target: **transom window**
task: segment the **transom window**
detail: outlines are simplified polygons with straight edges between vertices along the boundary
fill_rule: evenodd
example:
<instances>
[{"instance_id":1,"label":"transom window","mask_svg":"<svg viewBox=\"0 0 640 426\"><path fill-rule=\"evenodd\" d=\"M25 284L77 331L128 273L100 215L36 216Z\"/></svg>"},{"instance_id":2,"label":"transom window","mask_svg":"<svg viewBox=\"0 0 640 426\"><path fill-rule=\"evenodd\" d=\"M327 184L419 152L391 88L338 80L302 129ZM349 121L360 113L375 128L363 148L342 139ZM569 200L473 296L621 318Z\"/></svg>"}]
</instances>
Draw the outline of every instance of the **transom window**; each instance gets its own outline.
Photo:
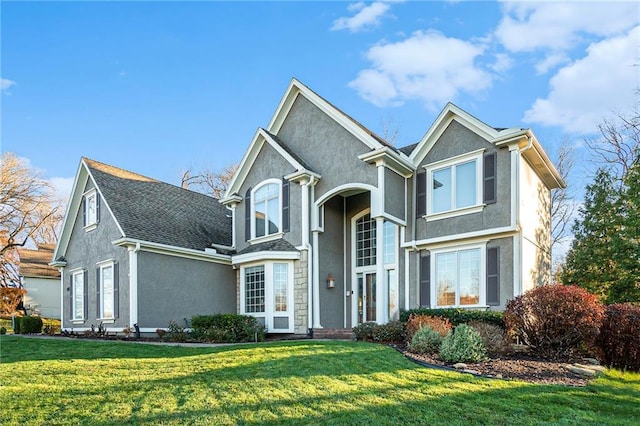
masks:
<instances>
[{"instance_id":1,"label":"transom window","mask_svg":"<svg viewBox=\"0 0 640 426\"><path fill-rule=\"evenodd\" d=\"M356 267L375 265L376 263L376 220L371 218L370 214L367 214L356 220Z\"/></svg>"},{"instance_id":2,"label":"transom window","mask_svg":"<svg viewBox=\"0 0 640 426\"><path fill-rule=\"evenodd\" d=\"M85 275L84 271L79 271L72 274L72 302L73 304L72 309L73 315L72 320L84 320L85 302L85 285L84 281L85 279Z\"/></svg>"},{"instance_id":3,"label":"transom window","mask_svg":"<svg viewBox=\"0 0 640 426\"><path fill-rule=\"evenodd\" d=\"M464 250L436 253L435 261L436 302L437 306L461 306L476 305L480 304L481 256L481 252L480 248L473 248Z\"/></svg>"},{"instance_id":4,"label":"transom window","mask_svg":"<svg viewBox=\"0 0 640 426\"><path fill-rule=\"evenodd\" d=\"M280 183L268 183L259 187L255 190L253 195L254 213L254 237L256 238L278 233L280 230L280 187Z\"/></svg>"}]
</instances>

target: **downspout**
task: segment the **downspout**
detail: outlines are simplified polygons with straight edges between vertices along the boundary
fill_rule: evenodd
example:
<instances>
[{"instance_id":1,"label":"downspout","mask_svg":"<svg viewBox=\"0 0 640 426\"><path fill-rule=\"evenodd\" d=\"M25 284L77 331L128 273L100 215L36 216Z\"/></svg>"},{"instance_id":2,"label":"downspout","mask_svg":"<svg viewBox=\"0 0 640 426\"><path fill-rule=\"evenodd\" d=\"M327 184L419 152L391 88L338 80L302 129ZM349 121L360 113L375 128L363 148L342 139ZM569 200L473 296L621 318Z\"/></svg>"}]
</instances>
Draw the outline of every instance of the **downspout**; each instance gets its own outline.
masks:
<instances>
[{"instance_id":1,"label":"downspout","mask_svg":"<svg viewBox=\"0 0 640 426\"><path fill-rule=\"evenodd\" d=\"M129 297L130 307L129 305L130 313L130 325L138 331L138 268L137 255L141 248L140 242L136 242L134 247L129 246L129 282L130 286Z\"/></svg>"}]
</instances>

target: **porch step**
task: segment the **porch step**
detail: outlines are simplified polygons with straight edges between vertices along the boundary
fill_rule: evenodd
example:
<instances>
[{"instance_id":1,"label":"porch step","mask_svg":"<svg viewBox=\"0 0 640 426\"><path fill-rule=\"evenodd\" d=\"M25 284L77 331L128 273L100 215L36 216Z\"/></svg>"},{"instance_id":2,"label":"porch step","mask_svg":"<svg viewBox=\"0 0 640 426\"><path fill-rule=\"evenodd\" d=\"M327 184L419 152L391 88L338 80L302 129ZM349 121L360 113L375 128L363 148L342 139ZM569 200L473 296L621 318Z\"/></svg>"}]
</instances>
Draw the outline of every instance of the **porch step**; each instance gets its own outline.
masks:
<instances>
[{"instance_id":1,"label":"porch step","mask_svg":"<svg viewBox=\"0 0 640 426\"><path fill-rule=\"evenodd\" d=\"M317 329L312 329L312 339L321 339L344 340L353 340L355 336L351 328L325 328L319 329L315 328Z\"/></svg>"}]
</instances>

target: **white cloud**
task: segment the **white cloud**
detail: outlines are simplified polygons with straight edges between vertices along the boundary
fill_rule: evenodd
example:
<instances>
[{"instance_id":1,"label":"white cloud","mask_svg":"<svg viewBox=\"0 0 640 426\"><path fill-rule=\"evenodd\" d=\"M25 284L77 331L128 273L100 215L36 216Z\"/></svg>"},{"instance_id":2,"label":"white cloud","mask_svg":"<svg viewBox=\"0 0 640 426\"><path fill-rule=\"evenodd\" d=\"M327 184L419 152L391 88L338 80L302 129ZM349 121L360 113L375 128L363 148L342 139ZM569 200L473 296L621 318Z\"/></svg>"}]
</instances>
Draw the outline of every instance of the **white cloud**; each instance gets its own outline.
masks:
<instances>
[{"instance_id":1,"label":"white cloud","mask_svg":"<svg viewBox=\"0 0 640 426\"><path fill-rule=\"evenodd\" d=\"M586 56L560 69L550 80L550 92L546 98L536 100L531 108L525 114L523 121L561 127L566 131L586 133L594 131L597 124L614 111L621 112L633 106L639 86L638 69L640 58L638 54L638 40L640 40L640 26L637 26L624 35L608 39L592 44L588 47Z\"/></svg>"},{"instance_id":2,"label":"white cloud","mask_svg":"<svg viewBox=\"0 0 640 426\"><path fill-rule=\"evenodd\" d=\"M549 55L543 60L535 65L536 72L540 75L545 74L554 68L570 61L570 58L566 54L562 53L554 53Z\"/></svg>"},{"instance_id":3,"label":"white cloud","mask_svg":"<svg viewBox=\"0 0 640 426\"><path fill-rule=\"evenodd\" d=\"M539 49L564 50L572 48L584 36L589 34L604 37L608 37L620 34L638 24L638 5L634 2L555 2L504 2L503 7L504 15L495 33L499 41L509 50L514 52L531 51Z\"/></svg>"},{"instance_id":4,"label":"white cloud","mask_svg":"<svg viewBox=\"0 0 640 426\"><path fill-rule=\"evenodd\" d=\"M492 83L492 76L475 64L475 58L483 54L486 47L463 40L447 37L436 31L417 31L410 38L394 43L381 43L369 49L365 56L371 63L371 68L361 71L355 80L350 82L348 86L357 90L360 96L378 106L397 105L405 101L414 99L422 101L431 108L438 108L444 103L453 99L461 92L475 92L489 88Z\"/></svg>"},{"instance_id":5,"label":"white cloud","mask_svg":"<svg viewBox=\"0 0 640 426\"><path fill-rule=\"evenodd\" d=\"M54 177L49 179L49 183L53 187L56 199L62 200L66 203L69 199L72 189L74 181L74 177Z\"/></svg>"},{"instance_id":6,"label":"white cloud","mask_svg":"<svg viewBox=\"0 0 640 426\"><path fill-rule=\"evenodd\" d=\"M348 8L349 12L357 12L354 16L348 17L341 17L335 20L332 25L331 30L335 31L340 30L347 29L352 32L358 32L379 25L382 17L387 13L390 8L389 3L379 1L367 5L363 2L350 4Z\"/></svg>"},{"instance_id":7,"label":"white cloud","mask_svg":"<svg viewBox=\"0 0 640 426\"><path fill-rule=\"evenodd\" d=\"M2 78L0 78L0 90L5 91L12 87L12 86L16 85L16 82L8 79Z\"/></svg>"},{"instance_id":8,"label":"white cloud","mask_svg":"<svg viewBox=\"0 0 640 426\"><path fill-rule=\"evenodd\" d=\"M513 64L513 59L506 54L500 53L495 55L495 62L491 65L491 69L498 73L501 73L507 71L512 68Z\"/></svg>"}]
</instances>

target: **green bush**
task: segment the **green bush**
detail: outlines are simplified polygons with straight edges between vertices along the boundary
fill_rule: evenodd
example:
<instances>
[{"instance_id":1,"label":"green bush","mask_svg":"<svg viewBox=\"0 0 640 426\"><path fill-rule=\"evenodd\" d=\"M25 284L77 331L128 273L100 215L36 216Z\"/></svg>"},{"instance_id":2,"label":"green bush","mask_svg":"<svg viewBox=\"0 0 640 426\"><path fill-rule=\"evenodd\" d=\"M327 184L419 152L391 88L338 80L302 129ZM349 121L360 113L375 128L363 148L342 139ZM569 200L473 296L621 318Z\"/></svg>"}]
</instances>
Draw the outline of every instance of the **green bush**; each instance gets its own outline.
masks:
<instances>
[{"instance_id":1,"label":"green bush","mask_svg":"<svg viewBox=\"0 0 640 426\"><path fill-rule=\"evenodd\" d=\"M409 351L418 354L434 354L438 352L443 340L442 336L438 332L427 326L423 326L415 332L408 347Z\"/></svg>"},{"instance_id":2,"label":"green bush","mask_svg":"<svg viewBox=\"0 0 640 426\"><path fill-rule=\"evenodd\" d=\"M5 335L7 331L6 327L2 326L0 328L0 335Z\"/></svg>"},{"instance_id":3,"label":"green bush","mask_svg":"<svg viewBox=\"0 0 640 426\"><path fill-rule=\"evenodd\" d=\"M374 325L372 332L372 337L373 341L378 342L389 342L402 343L404 334L403 324L399 321L393 321L386 324L378 324Z\"/></svg>"},{"instance_id":4,"label":"green bush","mask_svg":"<svg viewBox=\"0 0 640 426\"><path fill-rule=\"evenodd\" d=\"M13 330L14 334L20 334L20 317L15 317L13 321Z\"/></svg>"},{"instance_id":5,"label":"green bush","mask_svg":"<svg viewBox=\"0 0 640 426\"><path fill-rule=\"evenodd\" d=\"M422 315L434 317L440 317L449 319L453 326L457 326L461 324L465 324L472 321L478 321L496 325L504 329L503 312L455 308L436 309L422 308L417 308L409 310L401 311L400 319L404 324L409 320L412 314L416 316Z\"/></svg>"},{"instance_id":6,"label":"green bush","mask_svg":"<svg viewBox=\"0 0 640 426\"><path fill-rule=\"evenodd\" d=\"M373 339L373 332L374 328L377 324L374 322L367 322L358 325L352 329L355 336L357 340L361 340L363 341L367 340L372 341Z\"/></svg>"},{"instance_id":7,"label":"green bush","mask_svg":"<svg viewBox=\"0 0 640 426\"><path fill-rule=\"evenodd\" d=\"M218 343L232 343L262 341L265 339L265 331L264 327L260 325L255 317L246 315L232 314L215 314L213 315L196 315L191 318L192 333L195 338Z\"/></svg>"},{"instance_id":8,"label":"green bush","mask_svg":"<svg viewBox=\"0 0 640 426\"><path fill-rule=\"evenodd\" d=\"M190 334L184 329L186 328L179 326L175 321L169 321L167 332L165 336L166 340L176 342L185 342L190 339Z\"/></svg>"},{"instance_id":9,"label":"green bush","mask_svg":"<svg viewBox=\"0 0 640 426\"><path fill-rule=\"evenodd\" d=\"M19 326L20 334L42 333L43 323L41 317L29 316L25 316L20 318L16 318L16 322L20 324Z\"/></svg>"},{"instance_id":10,"label":"green bush","mask_svg":"<svg viewBox=\"0 0 640 426\"><path fill-rule=\"evenodd\" d=\"M441 344L439 355L444 361L451 362L478 362L486 359L486 351L479 333L471 327L465 324L460 324L455 328L453 332L449 332Z\"/></svg>"}]
</instances>

